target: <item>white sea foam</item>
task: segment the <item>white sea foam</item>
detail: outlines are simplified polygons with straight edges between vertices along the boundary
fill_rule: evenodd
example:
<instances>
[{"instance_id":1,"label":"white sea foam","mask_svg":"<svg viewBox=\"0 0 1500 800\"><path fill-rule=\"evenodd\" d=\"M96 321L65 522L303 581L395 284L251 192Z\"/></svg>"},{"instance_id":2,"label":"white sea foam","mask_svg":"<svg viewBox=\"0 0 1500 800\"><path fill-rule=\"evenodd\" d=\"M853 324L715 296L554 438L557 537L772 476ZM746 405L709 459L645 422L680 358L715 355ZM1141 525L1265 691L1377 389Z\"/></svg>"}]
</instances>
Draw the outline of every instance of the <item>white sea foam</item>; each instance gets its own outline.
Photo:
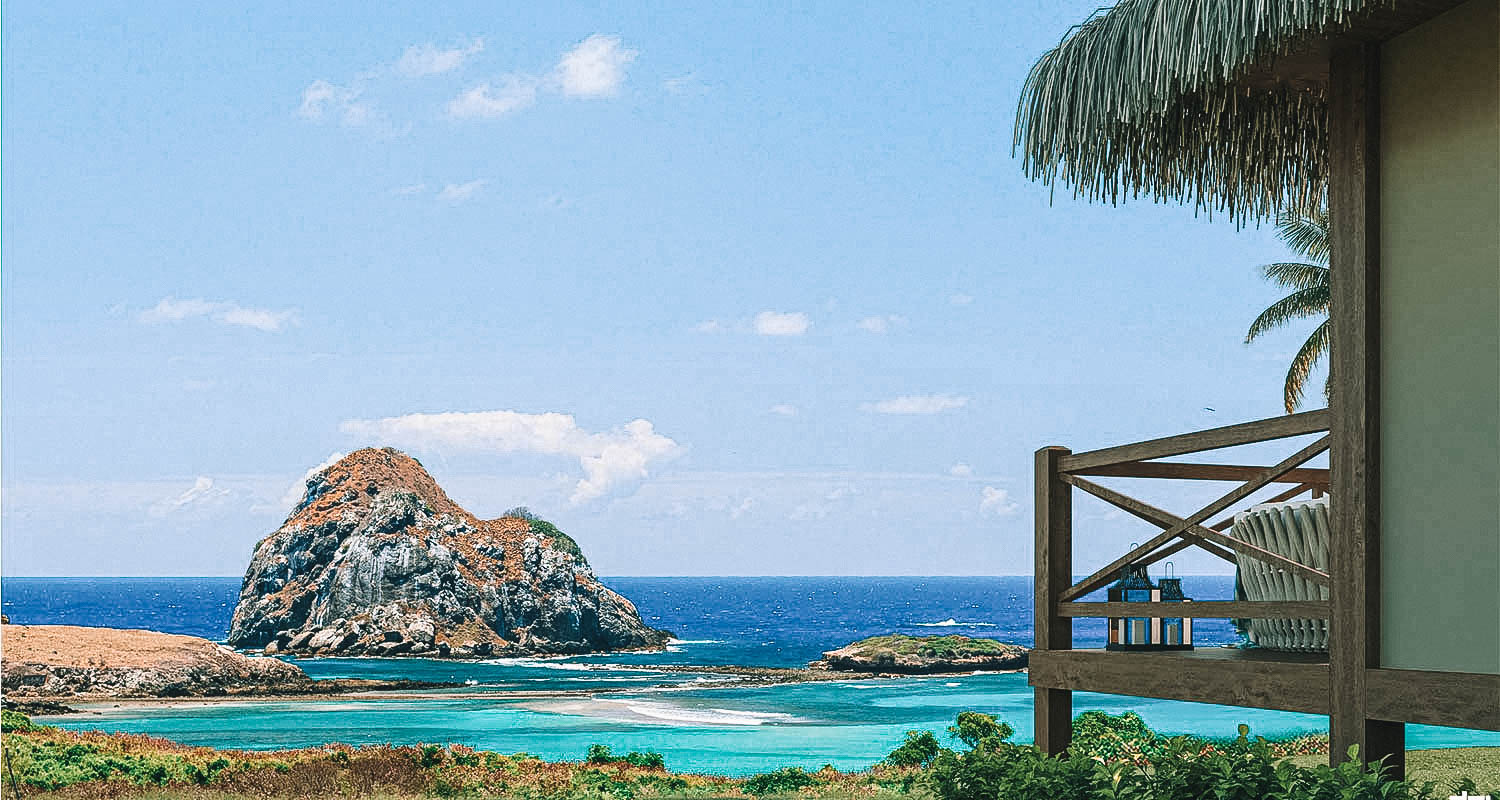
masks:
<instances>
[{"instance_id":1,"label":"white sea foam","mask_svg":"<svg viewBox=\"0 0 1500 800\"><path fill-rule=\"evenodd\" d=\"M707 644L722 643L722 640L705 639L699 640L684 640L676 638L668 639L666 644L671 645Z\"/></svg>"},{"instance_id":2,"label":"white sea foam","mask_svg":"<svg viewBox=\"0 0 1500 800\"><path fill-rule=\"evenodd\" d=\"M945 682L943 685L946 687L957 687L961 686L961 683L957 682Z\"/></svg>"},{"instance_id":3,"label":"white sea foam","mask_svg":"<svg viewBox=\"0 0 1500 800\"><path fill-rule=\"evenodd\" d=\"M958 621L954 618L949 618L938 622L929 622L913 623L914 626L921 627L996 627L996 623L986 622L962 622Z\"/></svg>"},{"instance_id":4,"label":"white sea foam","mask_svg":"<svg viewBox=\"0 0 1500 800\"><path fill-rule=\"evenodd\" d=\"M606 707L606 716L616 713L628 714L631 720L671 724L751 727L772 724L800 722L806 721L784 712L761 712L719 708L691 708L665 702L635 699L617 699L594 697L593 703Z\"/></svg>"}]
</instances>

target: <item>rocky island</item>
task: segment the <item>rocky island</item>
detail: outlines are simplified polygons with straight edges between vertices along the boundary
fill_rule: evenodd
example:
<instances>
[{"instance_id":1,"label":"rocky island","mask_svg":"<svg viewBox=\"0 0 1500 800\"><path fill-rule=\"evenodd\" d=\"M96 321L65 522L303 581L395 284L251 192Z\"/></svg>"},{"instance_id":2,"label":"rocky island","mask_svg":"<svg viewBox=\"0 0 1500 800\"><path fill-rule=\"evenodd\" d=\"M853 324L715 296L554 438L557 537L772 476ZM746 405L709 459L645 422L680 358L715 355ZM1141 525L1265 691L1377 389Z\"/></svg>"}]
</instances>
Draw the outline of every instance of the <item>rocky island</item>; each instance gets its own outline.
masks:
<instances>
[{"instance_id":1,"label":"rocky island","mask_svg":"<svg viewBox=\"0 0 1500 800\"><path fill-rule=\"evenodd\" d=\"M452 501L417 460L393 448L359 450L309 477L303 497L282 525L259 543L247 571L227 640L233 647L261 649L268 654L413 656L467 658L500 655L571 654L661 647L671 635L645 625L632 603L600 583L575 542L548 522L520 514L482 521Z\"/></svg>"},{"instance_id":2,"label":"rocky island","mask_svg":"<svg viewBox=\"0 0 1500 800\"><path fill-rule=\"evenodd\" d=\"M1019 670L1027 666L1029 650L1025 647L996 640L955 635L920 637L896 634L866 638L836 650L824 652L822 660L810 663L812 668L834 671L898 675L916 675L963 672Z\"/></svg>"}]
</instances>

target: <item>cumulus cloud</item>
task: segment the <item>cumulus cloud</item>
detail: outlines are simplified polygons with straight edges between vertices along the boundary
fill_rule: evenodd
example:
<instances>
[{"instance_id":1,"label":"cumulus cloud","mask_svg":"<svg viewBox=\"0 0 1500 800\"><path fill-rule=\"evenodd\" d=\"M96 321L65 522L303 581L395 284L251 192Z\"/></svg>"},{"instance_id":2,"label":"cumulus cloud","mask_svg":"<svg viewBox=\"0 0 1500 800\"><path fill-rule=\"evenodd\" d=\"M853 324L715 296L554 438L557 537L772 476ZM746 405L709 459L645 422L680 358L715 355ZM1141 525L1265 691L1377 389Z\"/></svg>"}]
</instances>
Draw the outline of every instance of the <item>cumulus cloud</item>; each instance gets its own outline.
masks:
<instances>
[{"instance_id":1,"label":"cumulus cloud","mask_svg":"<svg viewBox=\"0 0 1500 800\"><path fill-rule=\"evenodd\" d=\"M807 314L800 312L779 312L767 310L759 313L753 319L753 329L755 333L764 336L800 336L806 333L811 326L811 322Z\"/></svg>"},{"instance_id":2,"label":"cumulus cloud","mask_svg":"<svg viewBox=\"0 0 1500 800\"><path fill-rule=\"evenodd\" d=\"M789 404L781 403L783 404L776 404L770 407L769 412L776 415L789 417L797 415L799 410L796 406Z\"/></svg>"},{"instance_id":3,"label":"cumulus cloud","mask_svg":"<svg viewBox=\"0 0 1500 800\"><path fill-rule=\"evenodd\" d=\"M339 428L345 433L413 449L495 453L533 453L577 458L584 475L575 485L570 500L576 505L602 496L622 483L646 478L652 465L678 455L682 449L673 439L657 433L649 420L637 419L611 431L593 433L578 426L573 416L555 412L532 414L513 411L486 411L480 412L417 413L374 420L347 420Z\"/></svg>"},{"instance_id":4,"label":"cumulus cloud","mask_svg":"<svg viewBox=\"0 0 1500 800\"><path fill-rule=\"evenodd\" d=\"M443 202L456 203L467 201L483 189L487 182L483 179L478 179L459 184L448 183L437 193L437 199Z\"/></svg>"},{"instance_id":5,"label":"cumulus cloud","mask_svg":"<svg viewBox=\"0 0 1500 800\"><path fill-rule=\"evenodd\" d=\"M983 487L979 507L980 513L998 516L1009 516L1015 513L1020 507L1011 499L1008 490L988 485Z\"/></svg>"},{"instance_id":6,"label":"cumulus cloud","mask_svg":"<svg viewBox=\"0 0 1500 800\"><path fill-rule=\"evenodd\" d=\"M403 53L395 66L398 72L409 77L422 77L447 73L459 68L468 58L483 51L484 47L483 40L478 38L466 43L460 43L451 48L441 48L431 43L427 43L409 46Z\"/></svg>"},{"instance_id":7,"label":"cumulus cloud","mask_svg":"<svg viewBox=\"0 0 1500 800\"><path fill-rule=\"evenodd\" d=\"M585 39L563 55L555 70L556 79L564 95L581 98L601 98L615 95L624 81L626 69L637 57L637 51L624 48L619 37L596 34Z\"/></svg>"},{"instance_id":8,"label":"cumulus cloud","mask_svg":"<svg viewBox=\"0 0 1500 800\"><path fill-rule=\"evenodd\" d=\"M302 118L317 122L330 121L349 127L361 127L376 120L372 105L361 99L361 91L355 88L337 85L320 79L314 81L303 91L298 113Z\"/></svg>"},{"instance_id":9,"label":"cumulus cloud","mask_svg":"<svg viewBox=\"0 0 1500 800\"><path fill-rule=\"evenodd\" d=\"M216 487L213 479L206 476L198 476L190 488L173 497L162 500L151 507L150 512L153 516L163 517L198 507L213 505L227 497L232 492L229 488Z\"/></svg>"},{"instance_id":10,"label":"cumulus cloud","mask_svg":"<svg viewBox=\"0 0 1500 800\"><path fill-rule=\"evenodd\" d=\"M160 324L178 322L195 318L207 318L222 324L249 327L268 332L279 331L285 326L294 321L296 312L292 310L274 310L244 307L234 302L197 299L178 299L167 296L155 306L140 313L139 321L149 324Z\"/></svg>"},{"instance_id":11,"label":"cumulus cloud","mask_svg":"<svg viewBox=\"0 0 1500 800\"><path fill-rule=\"evenodd\" d=\"M534 78L523 76L507 76L496 84L484 83L467 90L449 102L446 107L447 115L454 119L492 119L501 117L534 105L537 97L538 83Z\"/></svg>"},{"instance_id":12,"label":"cumulus cloud","mask_svg":"<svg viewBox=\"0 0 1500 800\"><path fill-rule=\"evenodd\" d=\"M973 470L971 466L966 463L959 462L953 465L949 470L950 475L960 478L967 478L973 476Z\"/></svg>"},{"instance_id":13,"label":"cumulus cloud","mask_svg":"<svg viewBox=\"0 0 1500 800\"><path fill-rule=\"evenodd\" d=\"M860 409L869 412L893 415L929 415L962 408L968 405L969 397L944 394L904 396L863 404Z\"/></svg>"},{"instance_id":14,"label":"cumulus cloud","mask_svg":"<svg viewBox=\"0 0 1500 800\"><path fill-rule=\"evenodd\" d=\"M281 508L290 509L300 502L307 489L307 482L320 472L336 463L348 454L343 452L333 452L324 461L306 471L302 478L287 489L280 499Z\"/></svg>"},{"instance_id":15,"label":"cumulus cloud","mask_svg":"<svg viewBox=\"0 0 1500 800\"><path fill-rule=\"evenodd\" d=\"M887 332L893 327L904 325L907 321L905 317L898 315L877 315L863 318L857 324L859 328L871 333L882 334Z\"/></svg>"}]
</instances>

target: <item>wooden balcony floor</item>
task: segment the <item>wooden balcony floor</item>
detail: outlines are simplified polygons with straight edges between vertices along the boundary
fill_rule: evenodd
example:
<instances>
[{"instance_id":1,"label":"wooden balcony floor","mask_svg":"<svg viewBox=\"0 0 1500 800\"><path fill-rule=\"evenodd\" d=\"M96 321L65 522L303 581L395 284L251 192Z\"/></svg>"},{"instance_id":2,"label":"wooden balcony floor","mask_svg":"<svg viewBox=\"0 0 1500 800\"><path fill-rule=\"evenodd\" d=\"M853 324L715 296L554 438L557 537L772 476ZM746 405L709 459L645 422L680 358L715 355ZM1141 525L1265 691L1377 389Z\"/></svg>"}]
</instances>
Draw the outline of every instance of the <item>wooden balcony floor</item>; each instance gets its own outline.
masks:
<instances>
[{"instance_id":1,"label":"wooden balcony floor","mask_svg":"<svg viewBox=\"0 0 1500 800\"><path fill-rule=\"evenodd\" d=\"M1253 649L1207 647L1186 651L1148 652L1113 652L1102 650L1035 650L1030 655L1029 682L1033 687L1097 692L1321 714L1329 711L1329 670L1327 653L1295 653Z\"/></svg>"}]
</instances>

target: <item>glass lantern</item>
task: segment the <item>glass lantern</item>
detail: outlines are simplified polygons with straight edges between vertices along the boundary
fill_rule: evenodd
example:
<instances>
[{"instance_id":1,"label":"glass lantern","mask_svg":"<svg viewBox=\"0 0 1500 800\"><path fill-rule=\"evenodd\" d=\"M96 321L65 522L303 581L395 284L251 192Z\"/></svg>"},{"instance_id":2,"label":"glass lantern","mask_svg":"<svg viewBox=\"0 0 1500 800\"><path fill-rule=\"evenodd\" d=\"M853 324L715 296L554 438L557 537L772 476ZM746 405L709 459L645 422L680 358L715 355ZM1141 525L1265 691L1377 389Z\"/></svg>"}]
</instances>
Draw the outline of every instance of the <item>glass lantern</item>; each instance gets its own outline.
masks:
<instances>
[{"instance_id":1,"label":"glass lantern","mask_svg":"<svg viewBox=\"0 0 1500 800\"><path fill-rule=\"evenodd\" d=\"M1107 589L1108 602L1158 603L1159 612L1137 616L1112 617L1108 619L1109 631L1106 649L1132 651L1192 650L1192 620L1181 614L1181 607L1175 604L1190 602L1183 594L1180 578L1174 577L1172 563L1166 565L1167 576L1158 583L1152 583L1145 565L1132 564L1122 567L1119 580Z\"/></svg>"},{"instance_id":2,"label":"glass lantern","mask_svg":"<svg viewBox=\"0 0 1500 800\"><path fill-rule=\"evenodd\" d=\"M1159 590L1151 581L1144 565L1129 564L1123 567L1116 583L1107 589L1108 602L1152 602L1160 599ZM1152 643L1153 620L1148 617L1127 617L1109 618L1110 633L1107 648L1111 650L1130 650L1143 649Z\"/></svg>"},{"instance_id":3,"label":"glass lantern","mask_svg":"<svg viewBox=\"0 0 1500 800\"><path fill-rule=\"evenodd\" d=\"M1162 649L1174 649L1189 650L1193 648L1192 637L1192 618L1188 616L1166 616L1161 619L1161 628L1162 636L1160 644ZM1181 603L1192 602L1183 594L1180 578L1176 577L1173 563L1169 561L1165 565L1165 576L1159 580L1160 599L1164 603Z\"/></svg>"}]
</instances>

